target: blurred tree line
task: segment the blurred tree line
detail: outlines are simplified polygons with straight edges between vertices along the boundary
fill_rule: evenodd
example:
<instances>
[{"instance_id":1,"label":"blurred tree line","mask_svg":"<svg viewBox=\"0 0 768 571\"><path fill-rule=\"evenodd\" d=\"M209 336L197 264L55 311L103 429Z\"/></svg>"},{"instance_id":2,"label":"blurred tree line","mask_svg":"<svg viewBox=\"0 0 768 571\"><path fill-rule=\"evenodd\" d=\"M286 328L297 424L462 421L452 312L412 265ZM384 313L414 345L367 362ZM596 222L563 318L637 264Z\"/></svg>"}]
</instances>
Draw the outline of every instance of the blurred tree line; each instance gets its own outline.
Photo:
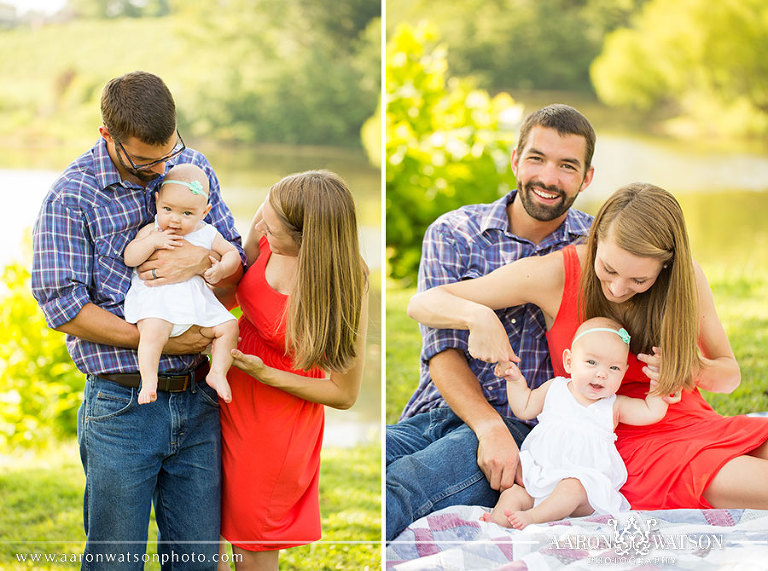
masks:
<instances>
[{"instance_id":1,"label":"blurred tree line","mask_svg":"<svg viewBox=\"0 0 768 571\"><path fill-rule=\"evenodd\" d=\"M763 0L724 0L716 2L701 0L650 0L635 16L630 27L618 29L607 36L602 52L592 65L592 78L600 99L609 104L643 110L663 106L670 108L670 114L676 116L673 127L690 135L764 136L768 130L768 4Z\"/></svg>"},{"instance_id":2,"label":"blurred tree line","mask_svg":"<svg viewBox=\"0 0 768 571\"><path fill-rule=\"evenodd\" d=\"M99 121L98 101L101 89L110 78L139 68L162 76L176 97L180 127L188 135L245 143L265 142L349 146L361 146L360 131L364 121L375 113L380 91L381 63L380 0L233 0L210 2L185 2L181 0L69 0L66 19L36 29L20 28L0 33L0 72L4 79L0 92L0 136L70 138L86 130L92 140Z\"/></svg>"},{"instance_id":3,"label":"blurred tree line","mask_svg":"<svg viewBox=\"0 0 768 571\"><path fill-rule=\"evenodd\" d=\"M452 73L463 76L475 76L482 86L492 91L527 89L592 92L589 70L592 60L600 53L605 35L616 28L627 25L631 17L647 0L441 0L438 9L434 0L387 0L387 20L388 36L400 22L416 23L425 19L436 26L449 50L448 60Z\"/></svg>"}]
</instances>

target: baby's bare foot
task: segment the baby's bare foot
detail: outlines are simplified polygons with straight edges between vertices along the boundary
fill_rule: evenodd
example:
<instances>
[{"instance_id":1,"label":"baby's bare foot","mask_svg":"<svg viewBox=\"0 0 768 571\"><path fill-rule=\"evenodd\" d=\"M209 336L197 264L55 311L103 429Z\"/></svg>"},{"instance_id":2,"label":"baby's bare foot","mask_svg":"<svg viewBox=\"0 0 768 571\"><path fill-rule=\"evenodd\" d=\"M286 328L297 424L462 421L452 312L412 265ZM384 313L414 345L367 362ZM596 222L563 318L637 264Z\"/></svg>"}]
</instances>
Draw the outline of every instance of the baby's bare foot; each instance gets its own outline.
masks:
<instances>
[{"instance_id":1,"label":"baby's bare foot","mask_svg":"<svg viewBox=\"0 0 768 571\"><path fill-rule=\"evenodd\" d=\"M215 389L219 397L227 403L231 402L232 398L231 390L226 378L226 375L217 373L211 370L206 377L206 381L211 387Z\"/></svg>"},{"instance_id":2,"label":"baby's bare foot","mask_svg":"<svg viewBox=\"0 0 768 571\"><path fill-rule=\"evenodd\" d=\"M494 508L491 513L485 512L480 518L482 521L494 523L504 527L510 527L509 523L498 508Z\"/></svg>"},{"instance_id":3,"label":"baby's bare foot","mask_svg":"<svg viewBox=\"0 0 768 571\"><path fill-rule=\"evenodd\" d=\"M511 511L506 513L508 522L513 528L521 530L528 526L529 524L533 522L531 517L528 511Z\"/></svg>"},{"instance_id":4,"label":"baby's bare foot","mask_svg":"<svg viewBox=\"0 0 768 571\"><path fill-rule=\"evenodd\" d=\"M156 389L152 389L143 387L140 391L138 397L138 404L147 404L153 402L157 399L157 394Z\"/></svg>"}]
</instances>

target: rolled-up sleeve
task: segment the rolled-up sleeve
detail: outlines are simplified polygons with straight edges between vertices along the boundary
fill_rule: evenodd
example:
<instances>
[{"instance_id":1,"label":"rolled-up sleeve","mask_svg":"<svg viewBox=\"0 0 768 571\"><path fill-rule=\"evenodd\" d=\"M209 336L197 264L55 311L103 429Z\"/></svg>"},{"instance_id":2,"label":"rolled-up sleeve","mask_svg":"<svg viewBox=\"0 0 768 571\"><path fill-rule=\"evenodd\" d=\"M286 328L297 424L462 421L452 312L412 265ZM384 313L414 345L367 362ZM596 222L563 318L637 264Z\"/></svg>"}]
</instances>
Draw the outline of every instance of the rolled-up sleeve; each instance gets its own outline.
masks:
<instances>
[{"instance_id":1,"label":"rolled-up sleeve","mask_svg":"<svg viewBox=\"0 0 768 571\"><path fill-rule=\"evenodd\" d=\"M54 198L44 201L33 231L33 260L31 278L32 293L43 311L46 322L50 328L56 328L72 320L77 315L84 305L91 301L88 286L92 272L93 253L81 209L68 207L60 200Z\"/></svg>"},{"instance_id":2,"label":"rolled-up sleeve","mask_svg":"<svg viewBox=\"0 0 768 571\"><path fill-rule=\"evenodd\" d=\"M422 254L418 278L418 291L424 291L441 285L458 282L461 278L466 261L466 255L461 252L461 248L452 233L438 220L428 228L423 241ZM458 349L466 352L468 345L468 331L445 329L435 329L420 324L423 343L421 355L421 359L426 362L439 353L448 349Z\"/></svg>"}]
</instances>

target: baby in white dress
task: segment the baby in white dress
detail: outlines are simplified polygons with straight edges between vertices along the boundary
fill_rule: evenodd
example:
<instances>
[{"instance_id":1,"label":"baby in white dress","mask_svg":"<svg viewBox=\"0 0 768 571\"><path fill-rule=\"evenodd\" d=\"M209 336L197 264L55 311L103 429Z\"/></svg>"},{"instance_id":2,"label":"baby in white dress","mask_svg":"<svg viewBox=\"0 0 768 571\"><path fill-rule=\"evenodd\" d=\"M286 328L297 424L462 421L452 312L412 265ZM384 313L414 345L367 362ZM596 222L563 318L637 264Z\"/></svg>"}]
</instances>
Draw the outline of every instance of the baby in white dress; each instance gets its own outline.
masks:
<instances>
[{"instance_id":1,"label":"baby in white dress","mask_svg":"<svg viewBox=\"0 0 768 571\"><path fill-rule=\"evenodd\" d=\"M616 394L627 368L630 336L617 322L606 318L594 318L584 322L577 330L570 349L563 352L563 364L571 378L555 377L531 391L517 366L505 363L502 376L506 379L510 407L519 419L530 419L538 416L538 423L523 442L519 458L524 486L516 484L503 491L491 514L486 513L481 519L521 529L532 523L540 523L559 520L565 517L628 511L630 506L619 490L627 478L626 468L616 448L614 429L619 422L632 425L644 425L656 423L666 415L668 404L680 401L680 394L662 397L649 394L644 400Z\"/></svg>"},{"instance_id":2,"label":"baby in white dress","mask_svg":"<svg viewBox=\"0 0 768 571\"><path fill-rule=\"evenodd\" d=\"M140 335L138 358L142 383L138 398L140 405L152 402L157 399L158 366L163 347L169 338L180 335L193 325L202 326L201 334L212 338L211 365L206 381L225 402L231 401L231 391L225 375L232 363L231 351L236 347L238 336L237 320L217 299L205 282L216 283L234 272L241 261L238 251L212 226L202 221L212 207L208 202L208 176L194 164L182 164L171 168L156 195L157 216L155 221L140 229L135 239L128 244L124 252L124 264L135 267L146 261L156 249L172 249L182 244L182 238L194 245L208 248L220 255L219 261L211 257L212 265L203 276L196 276L184 282L155 286L148 285L134 272L130 288L126 295L124 309L126 321L137 324Z\"/></svg>"}]
</instances>

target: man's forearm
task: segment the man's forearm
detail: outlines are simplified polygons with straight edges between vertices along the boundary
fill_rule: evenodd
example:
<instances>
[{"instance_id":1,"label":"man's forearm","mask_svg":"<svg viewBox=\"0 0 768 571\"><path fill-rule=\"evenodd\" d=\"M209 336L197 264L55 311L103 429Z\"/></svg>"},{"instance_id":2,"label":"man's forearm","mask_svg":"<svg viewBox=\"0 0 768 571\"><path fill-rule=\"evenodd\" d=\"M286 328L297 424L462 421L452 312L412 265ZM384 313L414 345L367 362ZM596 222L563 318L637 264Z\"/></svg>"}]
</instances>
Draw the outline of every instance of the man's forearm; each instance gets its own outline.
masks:
<instances>
[{"instance_id":1,"label":"man's forearm","mask_svg":"<svg viewBox=\"0 0 768 571\"><path fill-rule=\"evenodd\" d=\"M57 331L66 333L87 341L108 345L133 349L138 348L139 336L138 328L134 325L92 303L87 303L72 320L56 328Z\"/></svg>"},{"instance_id":2,"label":"man's forearm","mask_svg":"<svg viewBox=\"0 0 768 571\"><path fill-rule=\"evenodd\" d=\"M453 411L458 416L479 436L484 432L499 427L506 427L501 415L488 403L478 379L471 370L463 353L453 349L449 349L434 356L430 361L430 376L448 405Z\"/></svg>"}]
</instances>

